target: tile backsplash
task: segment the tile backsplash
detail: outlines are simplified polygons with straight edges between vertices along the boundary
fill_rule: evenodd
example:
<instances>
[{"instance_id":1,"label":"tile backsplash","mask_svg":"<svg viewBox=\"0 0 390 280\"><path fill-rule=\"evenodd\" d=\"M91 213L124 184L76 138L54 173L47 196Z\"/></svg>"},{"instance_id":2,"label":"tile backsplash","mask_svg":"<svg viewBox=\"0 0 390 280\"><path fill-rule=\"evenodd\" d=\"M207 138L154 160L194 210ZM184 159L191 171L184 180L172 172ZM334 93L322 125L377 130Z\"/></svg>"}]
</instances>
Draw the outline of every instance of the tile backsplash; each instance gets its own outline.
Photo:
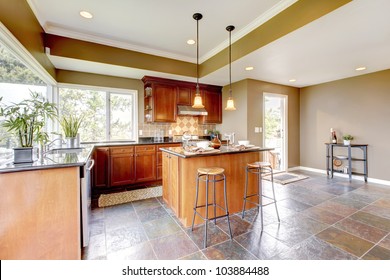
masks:
<instances>
[{"instance_id":1,"label":"tile backsplash","mask_svg":"<svg viewBox=\"0 0 390 280\"><path fill-rule=\"evenodd\" d=\"M169 136L169 131L172 131L172 136L177 135L182 135L184 131L189 131L193 135L198 135L200 136L205 135L205 130L211 130L215 129L215 125L209 124L198 124L198 117L186 116L178 116L176 122L177 123L139 123L138 129L142 131L142 135L138 136L147 137L153 137L156 130L164 130L164 136Z\"/></svg>"}]
</instances>

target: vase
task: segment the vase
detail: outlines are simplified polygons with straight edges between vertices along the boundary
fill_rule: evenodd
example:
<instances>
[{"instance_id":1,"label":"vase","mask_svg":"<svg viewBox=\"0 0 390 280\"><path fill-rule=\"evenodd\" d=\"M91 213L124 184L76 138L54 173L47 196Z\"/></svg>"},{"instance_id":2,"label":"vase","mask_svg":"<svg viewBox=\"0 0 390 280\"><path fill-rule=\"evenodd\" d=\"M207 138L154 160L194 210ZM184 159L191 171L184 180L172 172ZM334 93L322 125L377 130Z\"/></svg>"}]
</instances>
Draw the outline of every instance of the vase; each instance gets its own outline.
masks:
<instances>
[{"instance_id":1,"label":"vase","mask_svg":"<svg viewBox=\"0 0 390 280\"><path fill-rule=\"evenodd\" d=\"M218 136L218 134L214 134L216 135L212 138L211 143L211 147L213 147L215 149L219 149L221 146L221 142Z\"/></svg>"},{"instance_id":2,"label":"vase","mask_svg":"<svg viewBox=\"0 0 390 280\"><path fill-rule=\"evenodd\" d=\"M14 164L23 163L32 163L33 161L33 147L24 147L22 148L14 148Z\"/></svg>"},{"instance_id":3,"label":"vase","mask_svg":"<svg viewBox=\"0 0 390 280\"><path fill-rule=\"evenodd\" d=\"M347 146L351 144L351 140L342 140L344 141L344 145L348 145Z\"/></svg>"},{"instance_id":4,"label":"vase","mask_svg":"<svg viewBox=\"0 0 390 280\"><path fill-rule=\"evenodd\" d=\"M75 137L66 137L66 148L76 148L77 142L77 138Z\"/></svg>"}]
</instances>

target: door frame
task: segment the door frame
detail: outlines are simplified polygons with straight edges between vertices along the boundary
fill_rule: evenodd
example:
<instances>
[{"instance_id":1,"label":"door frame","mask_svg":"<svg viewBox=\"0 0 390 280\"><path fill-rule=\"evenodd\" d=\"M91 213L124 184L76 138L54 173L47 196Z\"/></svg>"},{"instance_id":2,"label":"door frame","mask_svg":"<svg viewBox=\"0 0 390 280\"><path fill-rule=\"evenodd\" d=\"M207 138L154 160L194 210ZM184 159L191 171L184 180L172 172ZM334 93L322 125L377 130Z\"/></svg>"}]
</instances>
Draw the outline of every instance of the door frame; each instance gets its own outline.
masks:
<instances>
[{"instance_id":1,"label":"door frame","mask_svg":"<svg viewBox=\"0 0 390 280\"><path fill-rule=\"evenodd\" d=\"M283 98L284 100L284 119L282 115L282 123L284 134L284 139L283 144L282 151L284 151L284 163L282 160L283 166L280 166L280 170L283 171L287 171L288 169L288 95L275 93L263 92L263 101L262 99L263 105L263 129L263 147L265 144L265 111L266 103L265 101L266 97L276 97Z\"/></svg>"}]
</instances>

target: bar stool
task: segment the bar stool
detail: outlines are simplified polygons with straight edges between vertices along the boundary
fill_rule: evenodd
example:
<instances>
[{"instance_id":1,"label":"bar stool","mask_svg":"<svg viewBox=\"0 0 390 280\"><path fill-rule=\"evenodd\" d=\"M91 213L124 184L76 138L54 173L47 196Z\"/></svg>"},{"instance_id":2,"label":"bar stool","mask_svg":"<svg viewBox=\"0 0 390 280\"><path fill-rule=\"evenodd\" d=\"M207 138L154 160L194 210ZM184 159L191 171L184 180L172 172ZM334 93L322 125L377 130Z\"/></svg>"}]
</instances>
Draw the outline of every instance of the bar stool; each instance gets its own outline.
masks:
<instances>
[{"instance_id":1,"label":"bar stool","mask_svg":"<svg viewBox=\"0 0 390 280\"><path fill-rule=\"evenodd\" d=\"M246 174L245 191L244 195L243 202L242 218L244 218L245 212L246 202L254 204L258 206L258 209L261 208L260 212L261 214L261 228L263 231L263 207L272 204L276 205L275 206L278 222L280 222L280 220L277 206L276 201L274 188L273 173L272 165L268 162L255 162L253 163L248 163L246 167ZM263 194L262 182L264 174L270 174L271 176L272 189L273 197L270 197ZM248 185L248 173L257 174L257 181L258 189L257 193L252 194L248 195L247 193ZM263 199L264 197L272 201L266 204L263 204ZM251 197L258 197L258 203L250 200Z\"/></svg>"},{"instance_id":2,"label":"bar stool","mask_svg":"<svg viewBox=\"0 0 390 280\"><path fill-rule=\"evenodd\" d=\"M219 167L210 167L206 168L197 168L196 185L196 196L195 200L194 213L193 217L191 231L194 227L195 216L198 215L205 221L204 240L204 248L208 247L207 246L207 229L209 220L213 220L216 225L216 219L224 217L227 217L228 224L230 236L230 239L232 239L232 234L230 224L228 208L227 200L226 183L226 178L224 173L224 169ZM224 201L224 207L216 203L216 183L223 181ZM204 205L198 205L199 184L200 180L205 182L205 192L206 196ZM209 182L213 183L212 187L213 199L210 204L208 199L209 187ZM208 209L209 205L214 207L214 217L209 218L209 214ZM216 216L216 207L217 207L224 211L224 215ZM205 208L205 218L196 210L200 208Z\"/></svg>"}]
</instances>

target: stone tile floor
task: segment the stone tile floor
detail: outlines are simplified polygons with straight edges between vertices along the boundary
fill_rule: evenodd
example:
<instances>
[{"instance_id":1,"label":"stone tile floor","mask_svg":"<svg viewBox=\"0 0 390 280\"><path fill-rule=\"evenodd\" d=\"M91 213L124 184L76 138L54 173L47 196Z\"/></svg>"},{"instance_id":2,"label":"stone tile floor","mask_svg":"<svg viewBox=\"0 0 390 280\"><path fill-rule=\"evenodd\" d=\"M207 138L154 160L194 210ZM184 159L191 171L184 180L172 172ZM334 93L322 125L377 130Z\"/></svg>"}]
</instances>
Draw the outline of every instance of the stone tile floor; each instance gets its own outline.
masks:
<instances>
[{"instance_id":1,"label":"stone tile floor","mask_svg":"<svg viewBox=\"0 0 390 280\"><path fill-rule=\"evenodd\" d=\"M161 259L165 260L180 259L200 260L211 259L229 259L244 260L248 259L297 260L375 259L390 260L390 187L355 180L351 182L343 178L329 179L322 174L298 171L311 177L310 178L283 186L275 183L275 188L281 222L277 222L274 205L264 206L264 227L262 232L257 209L248 210L243 220L239 212L230 216L231 224L234 239L230 240L227 229L227 221L223 219L218 220L216 225L209 223L208 248L203 249L203 226L198 226L192 232L190 228L184 228L172 212L164 203L161 197L103 208L92 209L91 234L89 246L83 250L83 259L113 259L126 260L131 259L146 260ZM270 192L270 184L265 182L265 192Z\"/></svg>"}]
</instances>

